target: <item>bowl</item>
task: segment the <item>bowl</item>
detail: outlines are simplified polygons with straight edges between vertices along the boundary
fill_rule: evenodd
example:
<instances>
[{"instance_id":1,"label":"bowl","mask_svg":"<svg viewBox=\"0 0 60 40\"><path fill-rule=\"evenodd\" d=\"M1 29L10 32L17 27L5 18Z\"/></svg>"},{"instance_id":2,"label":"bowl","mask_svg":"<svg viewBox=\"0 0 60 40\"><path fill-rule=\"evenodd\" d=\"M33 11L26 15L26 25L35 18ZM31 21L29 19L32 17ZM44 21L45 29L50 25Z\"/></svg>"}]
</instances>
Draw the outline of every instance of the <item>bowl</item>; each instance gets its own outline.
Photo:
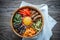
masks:
<instances>
[{"instance_id":1,"label":"bowl","mask_svg":"<svg viewBox=\"0 0 60 40\"><path fill-rule=\"evenodd\" d=\"M32 38L36 36L42 31L44 23L44 18L41 11L38 9L32 6L25 6L18 8L13 14L12 12L11 22L10 20L11 27L14 33L20 37L27 38ZM37 33L32 36L23 36L16 31L14 27L14 24L13 19L16 14L16 11L17 13L20 9L21 10L25 8L28 8L35 11L39 13L40 16L41 14L41 25L39 29L41 29L37 32L35 32ZM35 15L37 15L36 13ZM34 20L33 22L35 22ZM40 17L39 16L39 18L40 18ZM36 20L37 20L37 19L36 18Z\"/></svg>"}]
</instances>

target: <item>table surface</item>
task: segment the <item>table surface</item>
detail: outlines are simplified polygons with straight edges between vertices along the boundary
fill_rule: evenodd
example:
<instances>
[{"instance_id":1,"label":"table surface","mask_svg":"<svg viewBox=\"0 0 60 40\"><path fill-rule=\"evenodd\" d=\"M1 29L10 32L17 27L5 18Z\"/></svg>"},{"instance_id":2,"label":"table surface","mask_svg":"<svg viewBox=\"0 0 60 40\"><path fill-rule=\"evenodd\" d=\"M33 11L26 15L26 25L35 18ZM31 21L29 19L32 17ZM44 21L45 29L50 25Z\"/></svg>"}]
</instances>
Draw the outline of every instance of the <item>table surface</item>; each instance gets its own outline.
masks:
<instances>
[{"instance_id":1,"label":"table surface","mask_svg":"<svg viewBox=\"0 0 60 40\"><path fill-rule=\"evenodd\" d=\"M0 0L0 40L21 40L22 38L17 36L12 30L10 26L10 19L13 12L15 10L20 6L22 0L7 0ZM52 31L53 31L53 34L50 40L60 40L60 3L59 5L60 1L58 0L23 0L24 1L29 2L27 3L37 4L35 5L39 4L37 5L43 4L47 4L49 8L48 11L50 16L51 16L58 22L55 26ZM48 38L48 37L47 36L47 38Z\"/></svg>"}]
</instances>

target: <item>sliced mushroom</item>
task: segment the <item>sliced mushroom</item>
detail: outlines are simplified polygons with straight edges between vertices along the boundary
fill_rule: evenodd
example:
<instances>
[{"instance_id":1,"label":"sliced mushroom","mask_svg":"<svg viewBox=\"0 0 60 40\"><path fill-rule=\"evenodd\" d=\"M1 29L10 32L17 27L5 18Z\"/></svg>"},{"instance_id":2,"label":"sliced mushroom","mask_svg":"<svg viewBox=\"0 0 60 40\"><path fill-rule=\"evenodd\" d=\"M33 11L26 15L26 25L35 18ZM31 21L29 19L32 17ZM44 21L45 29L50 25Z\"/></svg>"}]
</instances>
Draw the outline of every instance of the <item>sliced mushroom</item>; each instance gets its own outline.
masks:
<instances>
[{"instance_id":1,"label":"sliced mushroom","mask_svg":"<svg viewBox=\"0 0 60 40\"><path fill-rule=\"evenodd\" d=\"M34 17L33 21L35 21L37 19L41 17L41 15L36 15L38 16Z\"/></svg>"},{"instance_id":2,"label":"sliced mushroom","mask_svg":"<svg viewBox=\"0 0 60 40\"><path fill-rule=\"evenodd\" d=\"M37 11L32 10L31 13L32 14L33 14Z\"/></svg>"},{"instance_id":3,"label":"sliced mushroom","mask_svg":"<svg viewBox=\"0 0 60 40\"><path fill-rule=\"evenodd\" d=\"M35 14L30 17L33 18L37 15L38 15L38 12L35 12L37 13L33 13Z\"/></svg>"}]
</instances>

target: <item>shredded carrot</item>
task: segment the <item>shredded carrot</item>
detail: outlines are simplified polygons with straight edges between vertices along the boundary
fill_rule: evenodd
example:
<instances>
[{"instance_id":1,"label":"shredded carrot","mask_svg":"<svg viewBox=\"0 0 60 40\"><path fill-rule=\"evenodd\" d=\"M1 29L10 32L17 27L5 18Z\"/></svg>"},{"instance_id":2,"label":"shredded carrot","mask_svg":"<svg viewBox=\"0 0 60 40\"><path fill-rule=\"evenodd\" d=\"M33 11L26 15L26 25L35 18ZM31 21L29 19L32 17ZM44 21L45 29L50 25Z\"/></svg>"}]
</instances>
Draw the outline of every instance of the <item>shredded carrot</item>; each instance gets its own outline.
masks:
<instances>
[{"instance_id":1,"label":"shredded carrot","mask_svg":"<svg viewBox=\"0 0 60 40\"><path fill-rule=\"evenodd\" d=\"M34 35L36 32L33 28L27 28L24 34L22 35L25 36L30 36L30 37Z\"/></svg>"}]
</instances>

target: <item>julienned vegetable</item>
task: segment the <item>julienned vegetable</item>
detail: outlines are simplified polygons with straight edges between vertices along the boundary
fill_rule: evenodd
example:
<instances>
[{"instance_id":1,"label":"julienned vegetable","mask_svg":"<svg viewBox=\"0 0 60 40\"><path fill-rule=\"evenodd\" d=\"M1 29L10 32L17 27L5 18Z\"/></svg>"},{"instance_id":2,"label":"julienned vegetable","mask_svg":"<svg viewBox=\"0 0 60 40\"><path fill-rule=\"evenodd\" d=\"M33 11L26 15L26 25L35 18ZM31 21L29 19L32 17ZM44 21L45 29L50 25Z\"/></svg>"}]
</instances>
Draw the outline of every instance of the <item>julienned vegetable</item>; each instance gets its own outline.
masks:
<instances>
[{"instance_id":1,"label":"julienned vegetable","mask_svg":"<svg viewBox=\"0 0 60 40\"><path fill-rule=\"evenodd\" d=\"M33 28L27 28L24 34L22 35L24 36L28 36L26 37L30 36L29 37L33 36L36 32Z\"/></svg>"},{"instance_id":2,"label":"julienned vegetable","mask_svg":"<svg viewBox=\"0 0 60 40\"><path fill-rule=\"evenodd\" d=\"M16 14L13 19L14 23L14 25L19 24L22 22L22 18L21 15L16 13Z\"/></svg>"},{"instance_id":3,"label":"julienned vegetable","mask_svg":"<svg viewBox=\"0 0 60 40\"><path fill-rule=\"evenodd\" d=\"M24 16L31 16L30 11L28 8L24 8L26 9L19 10L19 13L23 15Z\"/></svg>"},{"instance_id":4,"label":"julienned vegetable","mask_svg":"<svg viewBox=\"0 0 60 40\"><path fill-rule=\"evenodd\" d=\"M42 24L41 19L39 20L35 23L34 22L32 27L38 31L40 30Z\"/></svg>"}]
</instances>

